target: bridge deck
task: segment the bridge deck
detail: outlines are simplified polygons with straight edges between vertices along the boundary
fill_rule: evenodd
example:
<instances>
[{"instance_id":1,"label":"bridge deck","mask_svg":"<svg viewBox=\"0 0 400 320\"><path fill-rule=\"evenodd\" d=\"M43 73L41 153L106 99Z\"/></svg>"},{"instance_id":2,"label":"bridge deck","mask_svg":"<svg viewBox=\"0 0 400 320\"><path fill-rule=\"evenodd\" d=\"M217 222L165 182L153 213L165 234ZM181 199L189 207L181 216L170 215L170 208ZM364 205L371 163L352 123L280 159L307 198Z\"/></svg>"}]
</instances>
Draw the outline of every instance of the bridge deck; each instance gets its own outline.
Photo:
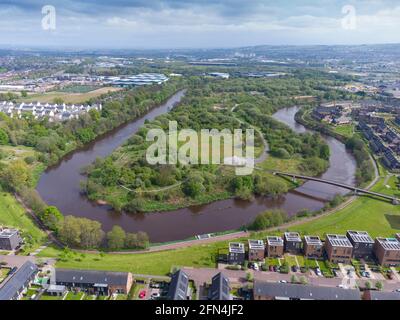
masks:
<instances>
[{"instance_id":1,"label":"bridge deck","mask_svg":"<svg viewBox=\"0 0 400 320\"><path fill-rule=\"evenodd\" d=\"M275 175L285 176L297 179L312 181L323 183L339 187L353 191L357 193L361 193L375 196L390 200L393 202L397 202L400 200L395 197L388 195L375 192L345 184L329 180L312 177L296 174L280 172L276 171L271 172Z\"/></svg>"}]
</instances>

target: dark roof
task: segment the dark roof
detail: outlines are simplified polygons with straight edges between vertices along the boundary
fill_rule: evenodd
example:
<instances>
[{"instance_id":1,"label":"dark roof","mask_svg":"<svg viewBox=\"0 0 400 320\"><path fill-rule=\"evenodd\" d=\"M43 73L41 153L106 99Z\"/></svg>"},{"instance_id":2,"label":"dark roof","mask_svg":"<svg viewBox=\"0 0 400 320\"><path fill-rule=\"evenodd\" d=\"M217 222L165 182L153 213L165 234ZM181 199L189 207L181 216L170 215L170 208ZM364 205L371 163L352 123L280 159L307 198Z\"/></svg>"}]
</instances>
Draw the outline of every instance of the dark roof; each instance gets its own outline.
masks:
<instances>
[{"instance_id":1,"label":"dark roof","mask_svg":"<svg viewBox=\"0 0 400 320\"><path fill-rule=\"evenodd\" d=\"M128 281L128 273L124 272L113 272L101 271L83 270L61 269L56 269L55 275L56 277L56 283L64 283L87 284L96 284L119 285L126 285Z\"/></svg>"},{"instance_id":2,"label":"dark roof","mask_svg":"<svg viewBox=\"0 0 400 320\"><path fill-rule=\"evenodd\" d=\"M400 300L400 293L396 292L387 292L377 291L371 290L370 293L371 300Z\"/></svg>"},{"instance_id":3,"label":"dark roof","mask_svg":"<svg viewBox=\"0 0 400 320\"><path fill-rule=\"evenodd\" d=\"M348 238L355 243L363 243L374 244L374 242L373 240L366 231L360 231L348 230L347 233Z\"/></svg>"},{"instance_id":4,"label":"dark roof","mask_svg":"<svg viewBox=\"0 0 400 320\"><path fill-rule=\"evenodd\" d=\"M351 289L345 289L333 287L321 287L295 284L273 283L259 281L255 281L254 286L254 295L259 295L267 297L289 299L314 300L360 300L360 294L359 290Z\"/></svg>"},{"instance_id":5,"label":"dark roof","mask_svg":"<svg viewBox=\"0 0 400 320\"><path fill-rule=\"evenodd\" d=\"M13 299L16 295L34 276L38 271L37 266L33 263L27 260L11 277L0 289L0 300L9 300Z\"/></svg>"},{"instance_id":6,"label":"dark roof","mask_svg":"<svg viewBox=\"0 0 400 320\"><path fill-rule=\"evenodd\" d=\"M168 292L168 298L171 300L186 300L187 298L187 294L189 282L189 278L186 273L181 270L179 270L172 275L170 284Z\"/></svg>"},{"instance_id":7,"label":"dark roof","mask_svg":"<svg viewBox=\"0 0 400 320\"><path fill-rule=\"evenodd\" d=\"M228 278L221 273L216 274L212 279L212 283L209 292L209 299L212 300L216 300L220 301L231 300L230 291L230 283Z\"/></svg>"}]
</instances>

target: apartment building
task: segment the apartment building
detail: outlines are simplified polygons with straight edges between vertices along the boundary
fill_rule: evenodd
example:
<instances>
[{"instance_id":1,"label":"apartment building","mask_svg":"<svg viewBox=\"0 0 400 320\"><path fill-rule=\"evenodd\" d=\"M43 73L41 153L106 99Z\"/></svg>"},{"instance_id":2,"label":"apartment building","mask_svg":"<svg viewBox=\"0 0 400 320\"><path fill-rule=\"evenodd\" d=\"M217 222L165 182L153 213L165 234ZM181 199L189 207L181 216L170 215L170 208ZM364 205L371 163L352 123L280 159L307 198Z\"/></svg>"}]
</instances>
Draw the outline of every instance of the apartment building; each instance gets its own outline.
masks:
<instances>
[{"instance_id":1,"label":"apartment building","mask_svg":"<svg viewBox=\"0 0 400 320\"><path fill-rule=\"evenodd\" d=\"M376 238L374 246L374 251L375 255L379 262L383 266L395 266L400 265L400 243L397 239L393 238Z\"/></svg>"},{"instance_id":2,"label":"apartment building","mask_svg":"<svg viewBox=\"0 0 400 320\"><path fill-rule=\"evenodd\" d=\"M347 236L353 246L353 257L360 259L368 260L372 258L373 256L373 250L374 242L367 232L363 231L357 231L349 230L351 231L347 231Z\"/></svg>"},{"instance_id":3,"label":"apartment building","mask_svg":"<svg viewBox=\"0 0 400 320\"><path fill-rule=\"evenodd\" d=\"M0 249L3 250L14 250L21 246L23 242L23 241L18 230L14 229L1 229L0 227Z\"/></svg>"},{"instance_id":4,"label":"apartment building","mask_svg":"<svg viewBox=\"0 0 400 320\"><path fill-rule=\"evenodd\" d=\"M319 236L305 236L304 239L303 243L303 247L304 255L309 258L318 258L322 257L323 253L323 244Z\"/></svg>"},{"instance_id":5,"label":"apartment building","mask_svg":"<svg viewBox=\"0 0 400 320\"><path fill-rule=\"evenodd\" d=\"M273 236L269 236L268 238L267 236L267 241L266 252L268 257L279 257L283 256L284 252L284 242L282 238L281 237Z\"/></svg>"},{"instance_id":6,"label":"apartment building","mask_svg":"<svg viewBox=\"0 0 400 320\"><path fill-rule=\"evenodd\" d=\"M245 260L245 247L243 243L230 243L229 246L228 263L231 264L235 264L240 265L244 264Z\"/></svg>"},{"instance_id":7,"label":"apartment building","mask_svg":"<svg viewBox=\"0 0 400 320\"><path fill-rule=\"evenodd\" d=\"M353 252L353 246L349 239L344 235L329 234L326 236L325 249L326 253L329 261L333 263L343 263L350 264Z\"/></svg>"},{"instance_id":8,"label":"apartment building","mask_svg":"<svg viewBox=\"0 0 400 320\"><path fill-rule=\"evenodd\" d=\"M249 261L263 261L265 258L265 246L264 241L260 240L248 240L249 251L248 253Z\"/></svg>"},{"instance_id":9,"label":"apartment building","mask_svg":"<svg viewBox=\"0 0 400 320\"><path fill-rule=\"evenodd\" d=\"M289 253L296 254L300 254L302 250L302 241L300 236L299 233L295 232L285 232L284 237L285 251Z\"/></svg>"}]
</instances>

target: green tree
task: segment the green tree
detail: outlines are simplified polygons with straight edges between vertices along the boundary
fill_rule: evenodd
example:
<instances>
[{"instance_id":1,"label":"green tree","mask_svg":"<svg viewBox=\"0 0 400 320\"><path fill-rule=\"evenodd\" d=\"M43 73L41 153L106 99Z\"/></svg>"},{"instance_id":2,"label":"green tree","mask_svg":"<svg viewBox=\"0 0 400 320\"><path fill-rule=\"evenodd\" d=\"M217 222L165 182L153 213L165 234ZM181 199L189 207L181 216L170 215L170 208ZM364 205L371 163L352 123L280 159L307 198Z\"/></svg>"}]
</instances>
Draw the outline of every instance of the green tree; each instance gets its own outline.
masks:
<instances>
[{"instance_id":1,"label":"green tree","mask_svg":"<svg viewBox=\"0 0 400 320\"><path fill-rule=\"evenodd\" d=\"M183 184L182 189L185 194L186 195L190 197L194 198L198 197L201 193L205 191L205 189L203 185L203 179L201 176L197 176L193 175L193 176L188 177L184 183Z\"/></svg>"},{"instance_id":2,"label":"green tree","mask_svg":"<svg viewBox=\"0 0 400 320\"><path fill-rule=\"evenodd\" d=\"M0 145L8 145L9 143L9 137L7 133L4 129L0 128Z\"/></svg>"},{"instance_id":3,"label":"green tree","mask_svg":"<svg viewBox=\"0 0 400 320\"><path fill-rule=\"evenodd\" d=\"M126 239L126 234L124 230L119 226L114 226L111 231L110 230L107 234L107 239L108 247L113 250L118 250L124 248Z\"/></svg>"},{"instance_id":4,"label":"green tree","mask_svg":"<svg viewBox=\"0 0 400 320\"><path fill-rule=\"evenodd\" d=\"M384 287L382 282L379 281L375 283L375 287L379 290L382 291Z\"/></svg>"},{"instance_id":5,"label":"green tree","mask_svg":"<svg viewBox=\"0 0 400 320\"><path fill-rule=\"evenodd\" d=\"M60 226L58 233L61 241L67 245L72 247L81 248L98 248L100 245L104 237L104 233L101 228L101 224L99 222L84 218L79 218L72 216L66 216Z\"/></svg>"},{"instance_id":6,"label":"green tree","mask_svg":"<svg viewBox=\"0 0 400 320\"><path fill-rule=\"evenodd\" d=\"M10 190L17 191L24 186L29 186L31 183L31 176L28 167L24 161L18 160L13 162L5 167L0 173L0 179L4 186Z\"/></svg>"},{"instance_id":7,"label":"green tree","mask_svg":"<svg viewBox=\"0 0 400 320\"><path fill-rule=\"evenodd\" d=\"M50 229L50 230L57 231L61 224L63 220L63 216L60 211L56 207L52 206L49 206L43 211L39 213L39 217L46 227Z\"/></svg>"},{"instance_id":8,"label":"green tree","mask_svg":"<svg viewBox=\"0 0 400 320\"><path fill-rule=\"evenodd\" d=\"M64 101L61 97L57 97L53 99L53 103L56 104L61 105L65 102Z\"/></svg>"}]
</instances>

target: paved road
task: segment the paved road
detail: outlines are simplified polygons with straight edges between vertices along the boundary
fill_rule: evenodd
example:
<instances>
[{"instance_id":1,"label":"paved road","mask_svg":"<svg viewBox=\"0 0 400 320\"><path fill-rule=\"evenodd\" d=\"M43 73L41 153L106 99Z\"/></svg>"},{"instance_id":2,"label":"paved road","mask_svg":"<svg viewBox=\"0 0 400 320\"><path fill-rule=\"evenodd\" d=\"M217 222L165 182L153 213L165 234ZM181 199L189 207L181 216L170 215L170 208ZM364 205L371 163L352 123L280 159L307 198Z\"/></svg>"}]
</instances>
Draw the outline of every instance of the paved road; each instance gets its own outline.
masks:
<instances>
[{"instance_id":1,"label":"paved road","mask_svg":"<svg viewBox=\"0 0 400 320\"><path fill-rule=\"evenodd\" d=\"M299 273L295 273L283 274L275 272L266 272L250 270L246 271L226 270L227 269L222 270L205 268L199 268L199 269L184 267L183 269L188 275L190 279L194 281L197 287L206 283L210 283L213 276L221 272L228 277L233 284L243 284L247 282L246 277L248 272L252 272L255 280L270 282L277 282L284 280L290 283L293 275L295 275L298 279L305 276L308 284L317 286L334 287L341 285L348 285L348 278L343 276L334 278L330 278L318 277L311 271L305 274ZM383 290L390 292L400 288L400 282L396 280L379 280L383 285ZM364 288L366 282L370 282L374 286L378 280L354 278L350 283Z\"/></svg>"}]
</instances>

